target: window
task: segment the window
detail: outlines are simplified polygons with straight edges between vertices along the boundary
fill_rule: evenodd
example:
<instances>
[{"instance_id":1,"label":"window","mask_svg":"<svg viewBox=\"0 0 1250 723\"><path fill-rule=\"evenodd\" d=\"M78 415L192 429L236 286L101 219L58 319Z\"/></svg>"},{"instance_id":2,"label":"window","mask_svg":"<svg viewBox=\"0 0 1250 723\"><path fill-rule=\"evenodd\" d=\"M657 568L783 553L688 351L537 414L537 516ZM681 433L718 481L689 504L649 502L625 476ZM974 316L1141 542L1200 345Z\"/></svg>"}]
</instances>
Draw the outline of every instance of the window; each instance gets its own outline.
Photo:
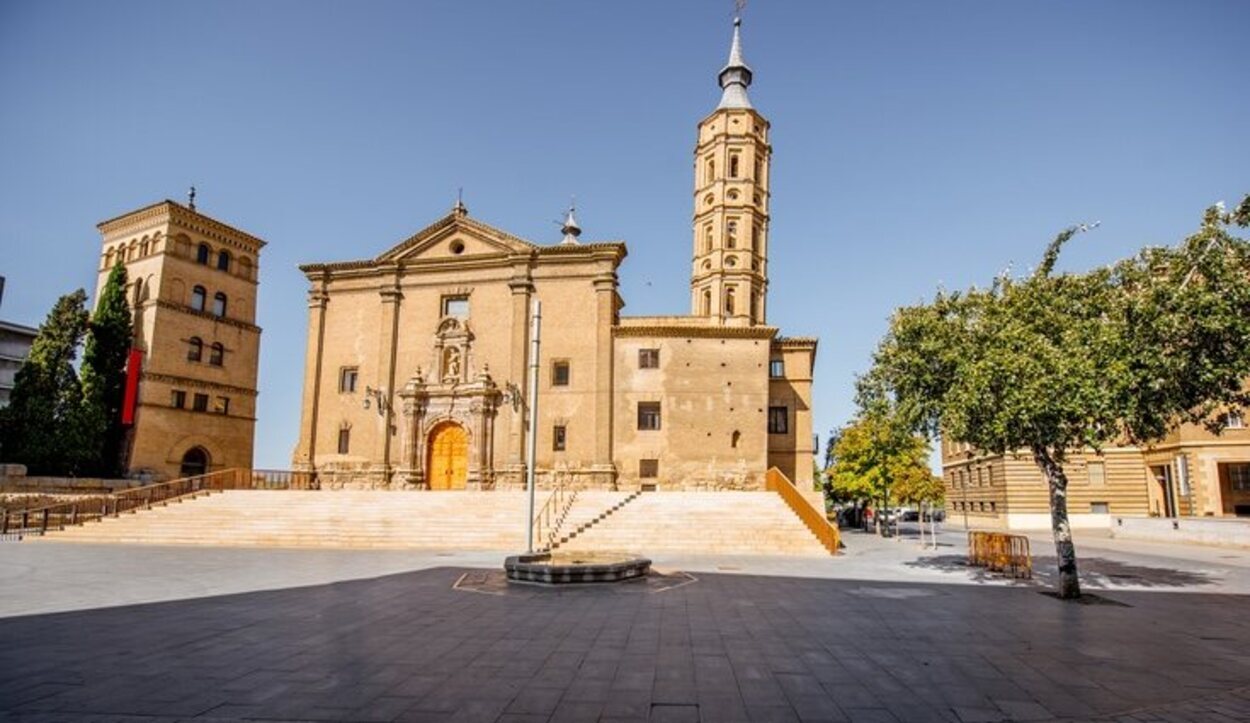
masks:
<instances>
[{"instance_id":1,"label":"window","mask_svg":"<svg viewBox=\"0 0 1250 723\"><path fill-rule=\"evenodd\" d=\"M654 369L659 368L659 349L649 348L651 349L639 349L639 359L638 364L640 369Z\"/></svg>"},{"instance_id":2,"label":"window","mask_svg":"<svg viewBox=\"0 0 1250 723\"><path fill-rule=\"evenodd\" d=\"M469 315L469 300L467 296L451 296L442 298L442 315L463 319L467 319Z\"/></svg>"},{"instance_id":3,"label":"window","mask_svg":"<svg viewBox=\"0 0 1250 723\"><path fill-rule=\"evenodd\" d=\"M710 315L711 301L711 295L710 290L704 290L702 296L702 302L701 307L703 315Z\"/></svg>"},{"instance_id":4,"label":"window","mask_svg":"<svg viewBox=\"0 0 1250 723\"><path fill-rule=\"evenodd\" d=\"M173 390L171 393L171 406L178 409L183 409L186 405L186 392L181 390Z\"/></svg>"},{"instance_id":5,"label":"window","mask_svg":"<svg viewBox=\"0 0 1250 723\"><path fill-rule=\"evenodd\" d=\"M224 346L220 343L214 343L210 349L210 355L209 364L216 366L223 366Z\"/></svg>"},{"instance_id":6,"label":"window","mask_svg":"<svg viewBox=\"0 0 1250 723\"><path fill-rule=\"evenodd\" d=\"M1235 410L1228 413L1225 418L1226 428L1231 429L1241 429L1245 428L1244 420L1240 410Z\"/></svg>"},{"instance_id":7,"label":"window","mask_svg":"<svg viewBox=\"0 0 1250 723\"><path fill-rule=\"evenodd\" d=\"M706 182L711 183L715 178L715 163L713 159L708 159L706 162Z\"/></svg>"},{"instance_id":8,"label":"window","mask_svg":"<svg viewBox=\"0 0 1250 723\"><path fill-rule=\"evenodd\" d=\"M252 274L252 262L246 257L240 257L238 264L238 272L239 276L245 279L250 279Z\"/></svg>"},{"instance_id":9,"label":"window","mask_svg":"<svg viewBox=\"0 0 1250 723\"><path fill-rule=\"evenodd\" d=\"M725 296L724 309L726 315L733 315L735 312L735 291L733 287L726 288Z\"/></svg>"},{"instance_id":10,"label":"window","mask_svg":"<svg viewBox=\"0 0 1250 723\"><path fill-rule=\"evenodd\" d=\"M760 235L760 228L758 224L753 224L751 230L750 245L750 249L754 250L758 248L758 244Z\"/></svg>"},{"instance_id":11,"label":"window","mask_svg":"<svg viewBox=\"0 0 1250 723\"><path fill-rule=\"evenodd\" d=\"M761 160L757 157L754 162L754 180L758 182L762 181L762 167Z\"/></svg>"},{"instance_id":12,"label":"window","mask_svg":"<svg viewBox=\"0 0 1250 723\"><path fill-rule=\"evenodd\" d=\"M348 454L350 447L350 428L340 428L338 433L337 450L339 454Z\"/></svg>"},{"instance_id":13,"label":"window","mask_svg":"<svg viewBox=\"0 0 1250 723\"><path fill-rule=\"evenodd\" d=\"M991 513L992 512L996 512L996 502L992 500L989 504Z\"/></svg>"},{"instance_id":14,"label":"window","mask_svg":"<svg viewBox=\"0 0 1250 723\"><path fill-rule=\"evenodd\" d=\"M726 227L726 248L731 249L736 248L736 244L738 232L738 222L735 220L728 220Z\"/></svg>"},{"instance_id":15,"label":"window","mask_svg":"<svg viewBox=\"0 0 1250 723\"><path fill-rule=\"evenodd\" d=\"M768 430L769 434L788 434L788 408L784 406L770 406L768 410Z\"/></svg>"},{"instance_id":16,"label":"window","mask_svg":"<svg viewBox=\"0 0 1250 723\"><path fill-rule=\"evenodd\" d=\"M193 410L199 412L207 411L208 407L208 394L196 393L193 398Z\"/></svg>"},{"instance_id":17,"label":"window","mask_svg":"<svg viewBox=\"0 0 1250 723\"><path fill-rule=\"evenodd\" d=\"M661 406L659 402L639 402L637 408L637 428L641 431L656 431L661 429Z\"/></svg>"},{"instance_id":18,"label":"window","mask_svg":"<svg viewBox=\"0 0 1250 723\"><path fill-rule=\"evenodd\" d=\"M1095 501L1090 503L1090 512L1093 514L1109 514L1109 503L1102 501Z\"/></svg>"},{"instance_id":19,"label":"window","mask_svg":"<svg viewBox=\"0 0 1250 723\"><path fill-rule=\"evenodd\" d=\"M339 391L342 393L353 393L356 391L358 376L358 367L345 367L340 370Z\"/></svg>"},{"instance_id":20,"label":"window","mask_svg":"<svg viewBox=\"0 0 1250 723\"><path fill-rule=\"evenodd\" d=\"M204 287L198 285L193 288L191 299L191 307L196 311L204 311L206 300L206 291Z\"/></svg>"},{"instance_id":21,"label":"window","mask_svg":"<svg viewBox=\"0 0 1250 723\"><path fill-rule=\"evenodd\" d=\"M220 317L224 317L226 313L227 297L223 292L217 292L214 297L213 315Z\"/></svg>"},{"instance_id":22,"label":"window","mask_svg":"<svg viewBox=\"0 0 1250 723\"><path fill-rule=\"evenodd\" d=\"M223 250L219 252L217 256L216 267L218 270L225 271L229 271L231 258L229 253Z\"/></svg>"},{"instance_id":23,"label":"window","mask_svg":"<svg viewBox=\"0 0 1250 723\"><path fill-rule=\"evenodd\" d=\"M1100 486L1105 485L1106 481L1105 474L1105 467L1104 462L1089 462L1087 466L1088 470L1089 483L1093 486Z\"/></svg>"},{"instance_id":24,"label":"window","mask_svg":"<svg viewBox=\"0 0 1250 723\"><path fill-rule=\"evenodd\" d=\"M770 359L769 374L771 378L784 378L785 374L785 367L783 359Z\"/></svg>"},{"instance_id":25,"label":"window","mask_svg":"<svg viewBox=\"0 0 1250 723\"><path fill-rule=\"evenodd\" d=\"M639 477L645 479L653 479L658 478L658 459L639 459Z\"/></svg>"},{"instance_id":26,"label":"window","mask_svg":"<svg viewBox=\"0 0 1250 723\"><path fill-rule=\"evenodd\" d=\"M199 362L202 360L203 344L202 340L198 337L192 337L188 343L187 361Z\"/></svg>"},{"instance_id":27,"label":"window","mask_svg":"<svg viewBox=\"0 0 1250 723\"><path fill-rule=\"evenodd\" d=\"M1239 492L1250 492L1250 463L1233 463L1232 464L1222 465L1226 468L1231 490Z\"/></svg>"},{"instance_id":28,"label":"window","mask_svg":"<svg viewBox=\"0 0 1250 723\"><path fill-rule=\"evenodd\" d=\"M229 412L230 399L228 397L220 396L216 398L216 403L214 407L214 412L225 415L230 413Z\"/></svg>"},{"instance_id":29,"label":"window","mask_svg":"<svg viewBox=\"0 0 1250 723\"><path fill-rule=\"evenodd\" d=\"M208 245L202 243L197 247L196 258L196 262L203 265L208 265L209 263L211 252Z\"/></svg>"},{"instance_id":30,"label":"window","mask_svg":"<svg viewBox=\"0 0 1250 723\"><path fill-rule=\"evenodd\" d=\"M741 438L741 434L739 430L734 430L731 435L731 448L737 449Z\"/></svg>"},{"instance_id":31,"label":"window","mask_svg":"<svg viewBox=\"0 0 1250 723\"><path fill-rule=\"evenodd\" d=\"M555 425L553 428L553 451L565 451L566 449L567 436L566 425Z\"/></svg>"},{"instance_id":32,"label":"window","mask_svg":"<svg viewBox=\"0 0 1250 723\"><path fill-rule=\"evenodd\" d=\"M705 224L703 231L704 247L704 253L710 253L713 247L713 224Z\"/></svg>"},{"instance_id":33,"label":"window","mask_svg":"<svg viewBox=\"0 0 1250 723\"><path fill-rule=\"evenodd\" d=\"M552 386L568 386L570 382L570 363L566 360L558 360L553 362L552 367Z\"/></svg>"},{"instance_id":34,"label":"window","mask_svg":"<svg viewBox=\"0 0 1250 723\"><path fill-rule=\"evenodd\" d=\"M730 155L729 170L729 176L732 178L736 178L739 176L740 156L739 154L735 153Z\"/></svg>"}]
</instances>

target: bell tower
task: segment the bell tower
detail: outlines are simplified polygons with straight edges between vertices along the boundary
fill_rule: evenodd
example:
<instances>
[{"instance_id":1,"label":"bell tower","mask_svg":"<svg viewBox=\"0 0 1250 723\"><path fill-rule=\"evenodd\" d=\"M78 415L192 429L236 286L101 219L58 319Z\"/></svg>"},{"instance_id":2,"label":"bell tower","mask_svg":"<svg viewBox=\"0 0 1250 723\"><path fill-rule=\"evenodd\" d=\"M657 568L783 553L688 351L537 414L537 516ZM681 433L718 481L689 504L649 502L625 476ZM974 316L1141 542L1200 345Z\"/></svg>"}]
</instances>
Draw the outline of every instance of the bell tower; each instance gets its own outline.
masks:
<instances>
[{"instance_id":1,"label":"bell tower","mask_svg":"<svg viewBox=\"0 0 1250 723\"><path fill-rule=\"evenodd\" d=\"M743 59L740 36L741 18L735 18L729 60L717 77L724 94L715 110L699 123L694 158L693 263L691 285L693 315L709 317L724 325L748 326L765 324L766 312L770 146L768 121L753 108L746 92L752 80L752 72Z\"/></svg>"}]
</instances>

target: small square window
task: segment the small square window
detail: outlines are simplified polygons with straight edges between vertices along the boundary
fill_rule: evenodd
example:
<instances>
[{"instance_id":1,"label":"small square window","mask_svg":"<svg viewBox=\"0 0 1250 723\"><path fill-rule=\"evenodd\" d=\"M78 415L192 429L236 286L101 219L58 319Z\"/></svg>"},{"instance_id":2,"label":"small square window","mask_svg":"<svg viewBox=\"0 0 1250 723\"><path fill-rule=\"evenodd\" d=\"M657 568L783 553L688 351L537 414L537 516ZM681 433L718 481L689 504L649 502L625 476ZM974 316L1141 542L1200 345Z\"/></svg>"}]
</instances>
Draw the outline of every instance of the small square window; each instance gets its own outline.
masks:
<instances>
[{"instance_id":1,"label":"small square window","mask_svg":"<svg viewBox=\"0 0 1250 723\"><path fill-rule=\"evenodd\" d=\"M1093 514L1109 514L1109 503L1100 501L1090 502L1090 512Z\"/></svg>"},{"instance_id":2,"label":"small square window","mask_svg":"<svg viewBox=\"0 0 1250 723\"><path fill-rule=\"evenodd\" d=\"M182 409L186 407L186 392L181 390L175 390L171 392L171 406L175 408Z\"/></svg>"},{"instance_id":3,"label":"small square window","mask_svg":"<svg viewBox=\"0 0 1250 723\"><path fill-rule=\"evenodd\" d=\"M229 413L229 409L230 399L227 397L222 397L220 396L216 398L216 403L214 409L215 412L224 415Z\"/></svg>"},{"instance_id":4,"label":"small square window","mask_svg":"<svg viewBox=\"0 0 1250 723\"><path fill-rule=\"evenodd\" d=\"M659 349L639 349L639 369L654 369L659 368Z\"/></svg>"},{"instance_id":5,"label":"small square window","mask_svg":"<svg viewBox=\"0 0 1250 723\"><path fill-rule=\"evenodd\" d=\"M570 383L570 363L566 360L557 360L552 363L552 386L568 386Z\"/></svg>"},{"instance_id":6,"label":"small square window","mask_svg":"<svg viewBox=\"0 0 1250 723\"><path fill-rule=\"evenodd\" d=\"M658 473L659 459L641 459L639 462L639 477L643 479L654 479L658 478Z\"/></svg>"},{"instance_id":7,"label":"small square window","mask_svg":"<svg viewBox=\"0 0 1250 723\"><path fill-rule=\"evenodd\" d=\"M661 406L659 402L639 402L637 408L637 428L641 431L657 431L661 429Z\"/></svg>"},{"instance_id":8,"label":"small square window","mask_svg":"<svg viewBox=\"0 0 1250 723\"><path fill-rule=\"evenodd\" d=\"M469 300L467 296L451 296L442 298L442 315L464 319L468 318L469 314Z\"/></svg>"},{"instance_id":9,"label":"small square window","mask_svg":"<svg viewBox=\"0 0 1250 723\"><path fill-rule=\"evenodd\" d=\"M788 434L788 408L784 406L768 407L768 430L769 434Z\"/></svg>"},{"instance_id":10,"label":"small square window","mask_svg":"<svg viewBox=\"0 0 1250 723\"><path fill-rule=\"evenodd\" d=\"M343 367L340 372L340 384L339 391L343 393L355 393L358 379L358 367Z\"/></svg>"},{"instance_id":11,"label":"small square window","mask_svg":"<svg viewBox=\"0 0 1250 723\"><path fill-rule=\"evenodd\" d=\"M566 425L555 425L553 428L553 451L566 451L567 435Z\"/></svg>"},{"instance_id":12,"label":"small square window","mask_svg":"<svg viewBox=\"0 0 1250 723\"><path fill-rule=\"evenodd\" d=\"M769 372L770 378L784 378L785 374L785 367L783 359L771 359L769 366Z\"/></svg>"},{"instance_id":13,"label":"small square window","mask_svg":"<svg viewBox=\"0 0 1250 723\"><path fill-rule=\"evenodd\" d=\"M208 401L209 399L207 394L195 393L193 399L193 410L199 412L205 412L208 408Z\"/></svg>"}]
</instances>

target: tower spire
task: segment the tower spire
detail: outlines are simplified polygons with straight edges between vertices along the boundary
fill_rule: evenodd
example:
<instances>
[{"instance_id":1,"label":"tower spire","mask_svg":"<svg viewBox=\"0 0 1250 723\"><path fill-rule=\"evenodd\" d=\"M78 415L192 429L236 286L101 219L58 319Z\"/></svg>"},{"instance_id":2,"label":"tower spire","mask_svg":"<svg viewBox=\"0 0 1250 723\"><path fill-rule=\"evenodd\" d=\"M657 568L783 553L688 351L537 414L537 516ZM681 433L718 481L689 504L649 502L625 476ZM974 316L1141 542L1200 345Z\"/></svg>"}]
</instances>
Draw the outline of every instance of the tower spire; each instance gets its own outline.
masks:
<instances>
[{"instance_id":1,"label":"tower spire","mask_svg":"<svg viewBox=\"0 0 1250 723\"><path fill-rule=\"evenodd\" d=\"M740 34L741 17L735 15L732 41L728 61L718 76L718 81L723 93L718 109L732 108L753 108L747 94L747 89L752 80L752 71L746 64L742 54Z\"/></svg>"},{"instance_id":2,"label":"tower spire","mask_svg":"<svg viewBox=\"0 0 1250 723\"><path fill-rule=\"evenodd\" d=\"M575 202L572 200L561 229L564 236L561 242L562 245L578 245L578 238L582 231L576 220L574 215L575 209Z\"/></svg>"}]
</instances>

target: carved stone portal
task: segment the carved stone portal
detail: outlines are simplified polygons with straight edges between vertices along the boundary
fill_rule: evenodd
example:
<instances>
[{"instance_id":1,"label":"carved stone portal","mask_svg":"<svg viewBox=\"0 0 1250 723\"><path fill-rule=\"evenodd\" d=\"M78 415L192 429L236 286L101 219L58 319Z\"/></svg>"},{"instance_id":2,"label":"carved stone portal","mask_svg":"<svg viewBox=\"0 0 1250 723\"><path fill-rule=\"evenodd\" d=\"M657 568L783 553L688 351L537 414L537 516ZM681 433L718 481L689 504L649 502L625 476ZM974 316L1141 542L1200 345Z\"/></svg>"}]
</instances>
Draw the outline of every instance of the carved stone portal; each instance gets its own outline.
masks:
<instances>
[{"instance_id":1,"label":"carved stone portal","mask_svg":"<svg viewBox=\"0 0 1250 723\"><path fill-rule=\"evenodd\" d=\"M434 379L427 380L419 368L398 393L402 405L403 435L402 458L399 476L408 486L429 490L430 480L426 477L432 432L447 421L457 424L467 433L468 466L465 482L465 489L493 489L495 481L493 450L494 425L502 393L485 369L470 378L468 372L472 334L464 321L449 316L440 322L434 345Z\"/></svg>"}]
</instances>

